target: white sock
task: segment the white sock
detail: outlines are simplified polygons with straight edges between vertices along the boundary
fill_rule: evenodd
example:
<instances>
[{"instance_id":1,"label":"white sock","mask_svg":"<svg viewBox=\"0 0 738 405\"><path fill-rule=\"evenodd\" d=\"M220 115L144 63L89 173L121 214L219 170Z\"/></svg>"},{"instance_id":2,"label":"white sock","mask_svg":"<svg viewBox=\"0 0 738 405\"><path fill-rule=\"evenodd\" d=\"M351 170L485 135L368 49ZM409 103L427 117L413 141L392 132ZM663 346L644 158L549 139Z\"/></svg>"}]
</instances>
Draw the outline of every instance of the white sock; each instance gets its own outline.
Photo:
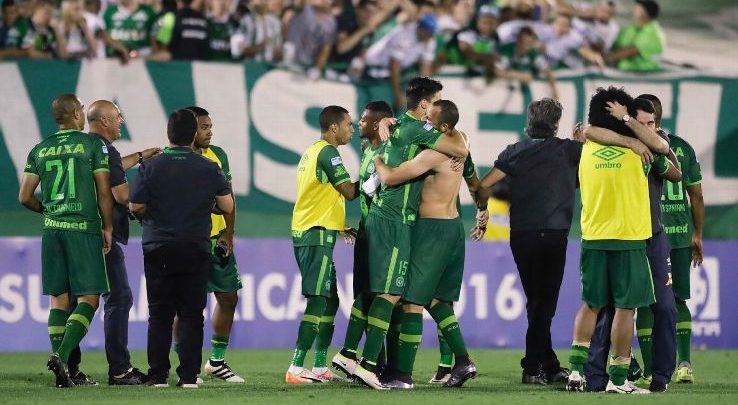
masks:
<instances>
[{"instance_id":1,"label":"white sock","mask_svg":"<svg viewBox=\"0 0 738 405\"><path fill-rule=\"evenodd\" d=\"M304 371L304 367L298 367L294 365L290 365L290 366L288 370L292 375L297 376Z\"/></svg>"}]
</instances>

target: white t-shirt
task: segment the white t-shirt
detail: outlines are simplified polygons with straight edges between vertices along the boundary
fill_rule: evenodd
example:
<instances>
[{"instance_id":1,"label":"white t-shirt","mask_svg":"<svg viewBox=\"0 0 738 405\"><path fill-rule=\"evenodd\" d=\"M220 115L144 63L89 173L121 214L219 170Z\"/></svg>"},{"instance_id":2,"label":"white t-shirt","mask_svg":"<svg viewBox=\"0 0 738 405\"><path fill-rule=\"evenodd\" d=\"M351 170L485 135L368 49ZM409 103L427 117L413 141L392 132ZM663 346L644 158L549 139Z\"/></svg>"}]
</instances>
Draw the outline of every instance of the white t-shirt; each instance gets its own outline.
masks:
<instances>
[{"instance_id":1,"label":"white t-shirt","mask_svg":"<svg viewBox=\"0 0 738 405\"><path fill-rule=\"evenodd\" d=\"M397 60L403 69L411 66L417 63L432 63L435 57L436 41L432 38L425 42L420 42L417 37L417 24L413 22L397 26L386 35L368 49L366 55L366 65L370 67L375 67L385 69L389 68L391 59Z\"/></svg>"},{"instance_id":2,"label":"white t-shirt","mask_svg":"<svg viewBox=\"0 0 738 405\"><path fill-rule=\"evenodd\" d=\"M574 18L572 21L572 30L577 31L586 41L590 46L594 47L601 48L605 51L611 49L617 37L620 27L613 17L608 23L604 23L598 20L586 20L579 18Z\"/></svg>"},{"instance_id":3,"label":"white t-shirt","mask_svg":"<svg viewBox=\"0 0 738 405\"><path fill-rule=\"evenodd\" d=\"M542 30L539 39L543 45L545 50L545 55L549 64L555 66L559 64L564 64L565 66L573 68L582 66L583 63L578 51L585 43L584 38L577 31L571 30L566 35L560 36L556 35L552 27L549 26L547 29Z\"/></svg>"},{"instance_id":4,"label":"white t-shirt","mask_svg":"<svg viewBox=\"0 0 738 405\"><path fill-rule=\"evenodd\" d=\"M85 11L84 12L84 17L91 34L97 41L97 55L96 57L101 59L105 58L105 45L103 40L97 39L97 35L99 31L104 31L104 24L102 18L98 15Z\"/></svg>"}]
</instances>

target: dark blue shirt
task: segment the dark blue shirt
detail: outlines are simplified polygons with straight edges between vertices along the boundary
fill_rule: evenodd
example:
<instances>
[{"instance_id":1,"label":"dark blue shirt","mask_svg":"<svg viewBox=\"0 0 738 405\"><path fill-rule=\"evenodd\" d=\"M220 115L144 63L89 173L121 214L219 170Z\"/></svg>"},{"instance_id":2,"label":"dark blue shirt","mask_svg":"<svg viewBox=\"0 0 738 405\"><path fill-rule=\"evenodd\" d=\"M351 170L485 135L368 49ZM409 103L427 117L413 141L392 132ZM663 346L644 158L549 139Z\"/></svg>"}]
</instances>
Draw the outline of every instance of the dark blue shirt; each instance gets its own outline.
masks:
<instances>
[{"instance_id":1,"label":"dark blue shirt","mask_svg":"<svg viewBox=\"0 0 738 405\"><path fill-rule=\"evenodd\" d=\"M127 183L125 172L123 167L120 152L105 138L98 134L90 132L90 135L96 136L104 142L108 151L109 163L110 187L113 188ZM128 243L129 234L129 222L127 205L120 204L114 201L113 212L113 240L124 245Z\"/></svg>"},{"instance_id":2,"label":"dark blue shirt","mask_svg":"<svg viewBox=\"0 0 738 405\"><path fill-rule=\"evenodd\" d=\"M142 222L143 226L142 243L145 253L169 243L193 243L205 251L210 251L211 213L215 203L215 197L231 194L230 186L223 172L216 163L194 152L188 147L167 148L160 154L144 162L140 166L138 175L132 183L129 198L131 202L146 205L146 211Z\"/></svg>"}]
</instances>

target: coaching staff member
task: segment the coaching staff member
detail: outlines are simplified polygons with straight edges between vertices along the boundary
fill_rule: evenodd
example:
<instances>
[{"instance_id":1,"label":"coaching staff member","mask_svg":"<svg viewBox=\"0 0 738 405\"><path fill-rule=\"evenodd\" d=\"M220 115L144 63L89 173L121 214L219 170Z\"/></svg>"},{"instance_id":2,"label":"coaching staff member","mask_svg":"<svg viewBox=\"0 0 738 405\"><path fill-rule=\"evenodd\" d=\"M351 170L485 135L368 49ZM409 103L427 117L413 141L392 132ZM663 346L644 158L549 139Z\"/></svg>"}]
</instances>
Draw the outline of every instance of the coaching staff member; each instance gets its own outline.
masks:
<instances>
[{"instance_id":1,"label":"coaching staff member","mask_svg":"<svg viewBox=\"0 0 738 405\"><path fill-rule=\"evenodd\" d=\"M510 244L527 300L526 306L528 322L525 357L521 360L523 384L542 384L565 381L568 377L567 371L562 368L552 348L550 329L552 320L555 313L565 264L568 233L572 219L579 162L583 143L556 137L562 112L560 103L550 98L534 101L528 106L526 132L529 138L509 146L500 154L492 170L482 179L481 186L487 190L507 176L510 182L510 223L511 229Z\"/></svg>"},{"instance_id":2,"label":"coaching staff member","mask_svg":"<svg viewBox=\"0 0 738 405\"><path fill-rule=\"evenodd\" d=\"M204 310L207 299L207 284L210 267L210 212L231 213L235 208L229 184L218 165L193 151L191 147L197 130L197 121L193 112L182 109L170 114L167 131L170 144L161 154L142 163L130 192L130 210L143 221L142 241L149 310L149 319L147 352L149 365L148 385L166 386L170 367L169 354L172 338L172 326L175 315L179 318L178 335L180 365L177 369L180 387L197 388L196 377L199 372L202 357Z\"/></svg>"}]
</instances>

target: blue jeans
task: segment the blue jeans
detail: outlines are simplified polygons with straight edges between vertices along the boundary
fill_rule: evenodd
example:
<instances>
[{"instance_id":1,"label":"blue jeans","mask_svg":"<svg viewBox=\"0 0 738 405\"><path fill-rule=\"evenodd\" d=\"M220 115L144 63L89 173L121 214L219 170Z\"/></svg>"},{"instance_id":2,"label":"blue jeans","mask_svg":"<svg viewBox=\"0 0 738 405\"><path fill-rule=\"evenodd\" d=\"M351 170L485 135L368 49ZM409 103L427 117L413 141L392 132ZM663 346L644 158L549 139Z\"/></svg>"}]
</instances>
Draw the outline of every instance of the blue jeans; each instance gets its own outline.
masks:
<instances>
[{"instance_id":1,"label":"blue jeans","mask_svg":"<svg viewBox=\"0 0 738 405\"><path fill-rule=\"evenodd\" d=\"M104 301L104 328L106 357L109 365L109 376L124 374L131 366L128 348L128 332L129 312L133 303L132 293L129 285L123 252L119 244L114 242L109 253L105 256L110 292L103 295Z\"/></svg>"}]
</instances>

